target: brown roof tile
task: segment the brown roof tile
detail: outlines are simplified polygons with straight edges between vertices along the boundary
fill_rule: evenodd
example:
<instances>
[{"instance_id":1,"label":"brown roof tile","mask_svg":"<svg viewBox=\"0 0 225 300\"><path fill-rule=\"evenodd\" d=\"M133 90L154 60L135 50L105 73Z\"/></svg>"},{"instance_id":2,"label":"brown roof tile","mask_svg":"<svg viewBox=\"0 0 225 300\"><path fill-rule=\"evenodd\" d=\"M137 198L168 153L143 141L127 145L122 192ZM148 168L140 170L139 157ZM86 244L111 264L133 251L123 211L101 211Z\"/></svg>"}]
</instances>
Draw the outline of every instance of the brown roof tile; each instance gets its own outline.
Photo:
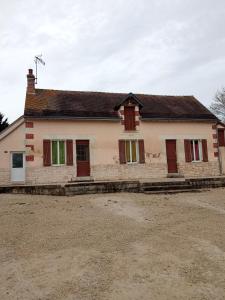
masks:
<instances>
[{"instance_id":1,"label":"brown roof tile","mask_svg":"<svg viewBox=\"0 0 225 300\"><path fill-rule=\"evenodd\" d=\"M89 92L68 91L41 89L36 89L36 95L27 94L26 99L24 115L28 117L49 118L94 118L119 119L116 109L115 109L117 105L127 98L128 94L122 93ZM217 118L193 96L163 96L155 95L135 94L135 95L142 105L141 112L141 117L144 119L178 119L183 120L187 119L202 120L217 120Z\"/></svg>"}]
</instances>

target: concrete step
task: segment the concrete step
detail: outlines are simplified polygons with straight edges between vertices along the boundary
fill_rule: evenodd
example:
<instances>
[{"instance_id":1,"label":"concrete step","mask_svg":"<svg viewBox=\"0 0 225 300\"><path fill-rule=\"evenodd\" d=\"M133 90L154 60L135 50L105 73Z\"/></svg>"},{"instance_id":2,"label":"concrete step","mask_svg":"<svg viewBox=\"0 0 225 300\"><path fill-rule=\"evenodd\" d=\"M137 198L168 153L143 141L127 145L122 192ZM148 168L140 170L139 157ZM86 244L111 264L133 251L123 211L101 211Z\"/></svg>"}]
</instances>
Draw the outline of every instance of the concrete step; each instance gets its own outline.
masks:
<instances>
[{"instance_id":1,"label":"concrete step","mask_svg":"<svg viewBox=\"0 0 225 300\"><path fill-rule=\"evenodd\" d=\"M151 186L145 187L141 189L145 192L150 191L156 191L161 190L165 191L170 190L176 190L187 189L191 189L193 188L194 189L198 187L193 187L186 184L182 184L184 185L165 185Z\"/></svg>"},{"instance_id":2,"label":"concrete step","mask_svg":"<svg viewBox=\"0 0 225 300\"><path fill-rule=\"evenodd\" d=\"M159 191L161 190L155 191L145 191L144 194L169 194L186 193L192 193L197 192L197 193L209 190L207 189L182 189L176 190L170 189L172 190L163 190Z\"/></svg>"}]
</instances>

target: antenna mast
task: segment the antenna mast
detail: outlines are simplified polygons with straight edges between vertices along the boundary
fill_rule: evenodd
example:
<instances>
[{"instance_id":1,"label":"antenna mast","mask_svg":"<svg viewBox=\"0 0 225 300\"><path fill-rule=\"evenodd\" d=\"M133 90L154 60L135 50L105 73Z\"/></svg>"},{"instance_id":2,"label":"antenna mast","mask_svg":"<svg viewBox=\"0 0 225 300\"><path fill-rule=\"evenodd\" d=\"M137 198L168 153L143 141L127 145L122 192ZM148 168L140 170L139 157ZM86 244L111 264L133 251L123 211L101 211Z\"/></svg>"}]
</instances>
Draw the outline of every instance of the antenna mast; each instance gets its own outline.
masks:
<instances>
[{"instance_id":1,"label":"antenna mast","mask_svg":"<svg viewBox=\"0 0 225 300\"><path fill-rule=\"evenodd\" d=\"M42 59L41 56L42 58L42 54L38 55L36 55L34 60L35 62L35 75L36 73L35 78L35 84L37 84L37 66L40 62L42 65L45 65L45 63Z\"/></svg>"}]
</instances>

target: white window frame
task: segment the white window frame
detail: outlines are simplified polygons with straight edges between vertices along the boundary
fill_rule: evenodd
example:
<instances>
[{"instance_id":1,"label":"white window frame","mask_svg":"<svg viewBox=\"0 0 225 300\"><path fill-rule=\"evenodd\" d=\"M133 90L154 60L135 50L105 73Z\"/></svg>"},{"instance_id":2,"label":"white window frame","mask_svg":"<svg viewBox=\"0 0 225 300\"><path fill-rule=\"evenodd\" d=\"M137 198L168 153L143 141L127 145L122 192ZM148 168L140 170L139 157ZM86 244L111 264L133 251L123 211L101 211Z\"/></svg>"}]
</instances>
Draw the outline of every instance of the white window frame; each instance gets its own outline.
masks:
<instances>
[{"instance_id":1,"label":"white window frame","mask_svg":"<svg viewBox=\"0 0 225 300\"><path fill-rule=\"evenodd\" d=\"M194 158L193 156L192 162L199 162L203 161L202 145L202 140L198 139L192 139L191 141L191 145L193 152ZM195 141L198 141L199 155L199 160L196 160L196 154L194 144L195 146Z\"/></svg>"},{"instance_id":2,"label":"white window frame","mask_svg":"<svg viewBox=\"0 0 225 300\"><path fill-rule=\"evenodd\" d=\"M51 140L51 165L54 166L65 166L66 164L67 157L66 156L67 152L66 151L66 141L63 139L55 139ZM59 163L60 159L59 148L59 142L62 141L64 142L65 158L65 162L66 163L62 164ZM57 162L58 162L57 164L53 164L53 154L52 149L53 151L52 146L52 142L57 142Z\"/></svg>"},{"instance_id":3,"label":"white window frame","mask_svg":"<svg viewBox=\"0 0 225 300\"><path fill-rule=\"evenodd\" d=\"M130 139L132 140L125 140L125 149L126 164L138 164L140 159L139 158L139 145L138 140L134 140ZM130 157L132 161L132 149L131 143L134 142L135 142L136 146L136 161L133 161L128 162L127 159L127 153L126 149L127 145L126 143L129 142Z\"/></svg>"}]
</instances>

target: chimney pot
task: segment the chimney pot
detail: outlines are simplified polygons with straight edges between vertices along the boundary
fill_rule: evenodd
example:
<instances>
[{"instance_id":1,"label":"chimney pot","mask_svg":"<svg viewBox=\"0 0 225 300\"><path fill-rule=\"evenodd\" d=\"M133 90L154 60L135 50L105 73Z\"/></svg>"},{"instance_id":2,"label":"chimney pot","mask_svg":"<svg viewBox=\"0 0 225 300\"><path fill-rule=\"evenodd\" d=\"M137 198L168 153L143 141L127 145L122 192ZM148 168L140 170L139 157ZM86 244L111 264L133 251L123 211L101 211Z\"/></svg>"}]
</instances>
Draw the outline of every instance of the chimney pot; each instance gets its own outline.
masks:
<instances>
[{"instance_id":1,"label":"chimney pot","mask_svg":"<svg viewBox=\"0 0 225 300\"><path fill-rule=\"evenodd\" d=\"M27 80L27 94L35 94L35 76L33 74L33 69L28 69Z\"/></svg>"}]
</instances>

